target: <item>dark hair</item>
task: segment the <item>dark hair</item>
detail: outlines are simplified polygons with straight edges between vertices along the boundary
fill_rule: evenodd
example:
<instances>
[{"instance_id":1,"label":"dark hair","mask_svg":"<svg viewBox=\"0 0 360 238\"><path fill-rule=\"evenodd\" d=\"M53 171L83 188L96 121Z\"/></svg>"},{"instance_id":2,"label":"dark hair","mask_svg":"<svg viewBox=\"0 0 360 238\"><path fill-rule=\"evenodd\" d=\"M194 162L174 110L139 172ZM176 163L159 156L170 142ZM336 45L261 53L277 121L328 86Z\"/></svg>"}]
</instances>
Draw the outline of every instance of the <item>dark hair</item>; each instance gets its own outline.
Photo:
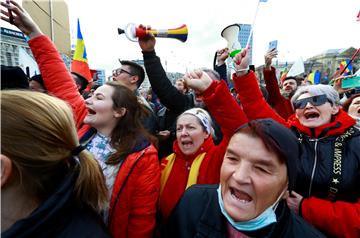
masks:
<instances>
[{"instance_id":1,"label":"dark hair","mask_svg":"<svg viewBox=\"0 0 360 238\"><path fill-rule=\"evenodd\" d=\"M89 83L87 79L83 76L78 73L74 72L71 72L72 76L76 83L76 84L81 85L81 86L79 90L80 92L84 92L82 91L85 90Z\"/></svg>"},{"instance_id":2,"label":"dark hair","mask_svg":"<svg viewBox=\"0 0 360 238\"><path fill-rule=\"evenodd\" d=\"M349 107L354 99L358 97L360 97L360 93L358 93L353 95L345 101L342 106L343 110L347 112L348 112Z\"/></svg>"},{"instance_id":3,"label":"dark hair","mask_svg":"<svg viewBox=\"0 0 360 238\"><path fill-rule=\"evenodd\" d=\"M290 80L295 80L297 85L297 86L301 85L301 83L304 79L299 77L291 76L287 77L282 81L282 83L283 85L285 81Z\"/></svg>"},{"instance_id":4,"label":"dark hair","mask_svg":"<svg viewBox=\"0 0 360 238\"><path fill-rule=\"evenodd\" d=\"M112 81L114 82L108 82L105 84L115 88L112 96L113 104L113 109L126 108L125 116L121 117L112 131L111 136L111 144L114 149L116 149L115 153L111 155L107 161L108 164L117 164L123 158L129 154L135 146L139 140L146 139L151 142L156 146L156 139L147 132L143 125L143 120L149 113L143 105L139 103L136 95L129 89L125 86L118 82Z\"/></svg>"},{"instance_id":5,"label":"dark hair","mask_svg":"<svg viewBox=\"0 0 360 238\"><path fill-rule=\"evenodd\" d=\"M32 76L29 80L30 83L30 81L34 81L38 82L45 90L45 85L43 80L41 74L36 75Z\"/></svg>"},{"instance_id":6,"label":"dark hair","mask_svg":"<svg viewBox=\"0 0 360 238\"><path fill-rule=\"evenodd\" d=\"M263 142L267 150L275 153L278 157L282 163L286 163L286 158L284 154L281 150L280 148L274 140L266 134L264 130L264 126L256 121L251 121L242 127L241 127L236 130L235 134L239 133L243 133L254 137L260 138Z\"/></svg>"},{"instance_id":7,"label":"dark hair","mask_svg":"<svg viewBox=\"0 0 360 238\"><path fill-rule=\"evenodd\" d=\"M120 62L122 65L126 65L130 66L130 73L139 77L139 80L137 82L137 87L138 89L143 82L145 77L145 72L142 66L132 61L122 60L120 60Z\"/></svg>"},{"instance_id":8,"label":"dark hair","mask_svg":"<svg viewBox=\"0 0 360 238\"><path fill-rule=\"evenodd\" d=\"M241 133L245 133L245 134L260 138L263 142L267 150L273 152L277 155L281 162L285 162L287 167L288 181L288 190L292 191L295 185L296 178L297 174L298 162L301 155L301 147L296 137L291 130L287 128L275 121L271 119L260 119L251 121L237 129L234 134Z\"/></svg>"}]
</instances>

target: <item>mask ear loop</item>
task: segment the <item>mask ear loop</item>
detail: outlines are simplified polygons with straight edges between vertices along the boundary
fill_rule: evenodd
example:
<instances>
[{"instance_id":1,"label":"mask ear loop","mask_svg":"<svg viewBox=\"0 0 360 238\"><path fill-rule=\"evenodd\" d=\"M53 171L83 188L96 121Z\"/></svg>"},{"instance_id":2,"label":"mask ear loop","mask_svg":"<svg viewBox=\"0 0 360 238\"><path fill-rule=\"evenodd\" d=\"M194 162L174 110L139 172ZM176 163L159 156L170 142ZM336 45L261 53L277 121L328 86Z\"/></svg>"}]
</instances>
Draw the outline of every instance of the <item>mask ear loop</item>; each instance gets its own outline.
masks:
<instances>
[{"instance_id":1,"label":"mask ear loop","mask_svg":"<svg viewBox=\"0 0 360 238\"><path fill-rule=\"evenodd\" d=\"M272 206L273 211L276 211L278 205L280 201L283 197L284 195L288 190L288 182L287 185L283 191L281 193L275 202Z\"/></svg>"}]
</instances>

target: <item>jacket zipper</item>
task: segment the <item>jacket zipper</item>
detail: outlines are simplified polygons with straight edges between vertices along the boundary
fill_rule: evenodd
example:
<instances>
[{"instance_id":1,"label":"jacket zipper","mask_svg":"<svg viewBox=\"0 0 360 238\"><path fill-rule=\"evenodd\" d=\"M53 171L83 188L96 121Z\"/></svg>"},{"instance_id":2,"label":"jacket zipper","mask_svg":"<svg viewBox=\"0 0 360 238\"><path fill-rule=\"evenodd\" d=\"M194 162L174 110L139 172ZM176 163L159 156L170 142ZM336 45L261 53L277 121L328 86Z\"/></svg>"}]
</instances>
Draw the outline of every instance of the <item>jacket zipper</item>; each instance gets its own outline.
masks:
<instances>
[{"instance_id":1,"label":"jacket zipper","mask_svg":"<svg viewBox=\"0 0 360 238\"><path fill-rule=\"evenodd\" d=\"M312 185L314 177L316 167L317 163L317 147L318 139L310 139L310 141L315 141L314 151L315 153L314 163L311 176L311 180L310 183L308 196L310 197L312 189Z\"/></svg>"}]
</instances>

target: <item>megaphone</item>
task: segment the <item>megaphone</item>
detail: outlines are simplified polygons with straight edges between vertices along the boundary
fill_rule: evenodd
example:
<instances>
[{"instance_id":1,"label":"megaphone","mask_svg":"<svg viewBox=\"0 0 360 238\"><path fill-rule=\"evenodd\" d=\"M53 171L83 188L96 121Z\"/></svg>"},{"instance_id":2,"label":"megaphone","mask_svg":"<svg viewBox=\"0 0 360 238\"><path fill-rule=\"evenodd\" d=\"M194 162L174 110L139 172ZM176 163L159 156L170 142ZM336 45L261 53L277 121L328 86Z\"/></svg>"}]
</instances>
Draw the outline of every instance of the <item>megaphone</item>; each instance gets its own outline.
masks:
<instances>
[{"instance_id":1,"label":"megaphone","mask_svg":"<svg viewBox=\"0 0 360 238\"><path fill-rule=\"evenodd\" d=\"M229 55L230 57L234 57L235 55L241 51L241 45L238 39L241 28L239 24L233 24L224 28L221 33L221 36L226 39L228 43L227 47L229 50Z\"/></svg>"},{"instance_id":2,"label":"megaphone","mask_svg":"<svg viewBox=\"0 0 360 238\"><path fill-rule=\"evenodd\" d=\"M181 42L185 42L187 40L188 32L187 26L185 24L177 28L171 29L160 29L162 30L151 29L149 30L138 27L136 27L134 23L131 23L127 24L124 30L119 28L118 29L118 33L121 34L125 33L126 37L131 41L136 42L138 41L138 38L142 38L146 36L147 34L152 33L155 37L168 38L172 38L180 40Z\"/></svg>"}]
</instances>

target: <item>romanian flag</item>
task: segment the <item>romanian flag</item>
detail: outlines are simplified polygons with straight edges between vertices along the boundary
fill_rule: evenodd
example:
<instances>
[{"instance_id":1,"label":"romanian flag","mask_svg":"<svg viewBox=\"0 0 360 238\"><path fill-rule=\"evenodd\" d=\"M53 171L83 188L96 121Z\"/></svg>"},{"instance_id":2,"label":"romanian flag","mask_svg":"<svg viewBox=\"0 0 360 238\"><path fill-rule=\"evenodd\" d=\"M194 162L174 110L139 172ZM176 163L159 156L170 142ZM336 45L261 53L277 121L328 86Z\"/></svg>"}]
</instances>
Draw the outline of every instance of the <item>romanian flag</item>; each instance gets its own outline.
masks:
<instances>
[{"instance_id":1,"label":"romanian flag","mask_svg":"<svg viewBox=\"0 0 360 238\"><path fill-rule=\"evenodd\" d=\"M83 76L90 82L92 81L92 78L88 63L85 45L84 42L80 28L80 23L78 18L77 23L77 40L76 47L71 66L71 71L79 74Z\"/></svg>"},{"instance_id":2,"label":"romanian flag","mask_svg":"<svg viewBox=\"0 0 360 238\"><path fill-rule=\"evenodd\" d=\"M344 69L345 69L344 73L342 74L345 76L350 74L352 70L352 64L350 63L347 68L346 65L351 61L349 60L343 60L345 61L341 61L340 65L340 69L339 69L341 73ZM346 70L345 68L346 67Z\"/></svg>"}]
</instances>

